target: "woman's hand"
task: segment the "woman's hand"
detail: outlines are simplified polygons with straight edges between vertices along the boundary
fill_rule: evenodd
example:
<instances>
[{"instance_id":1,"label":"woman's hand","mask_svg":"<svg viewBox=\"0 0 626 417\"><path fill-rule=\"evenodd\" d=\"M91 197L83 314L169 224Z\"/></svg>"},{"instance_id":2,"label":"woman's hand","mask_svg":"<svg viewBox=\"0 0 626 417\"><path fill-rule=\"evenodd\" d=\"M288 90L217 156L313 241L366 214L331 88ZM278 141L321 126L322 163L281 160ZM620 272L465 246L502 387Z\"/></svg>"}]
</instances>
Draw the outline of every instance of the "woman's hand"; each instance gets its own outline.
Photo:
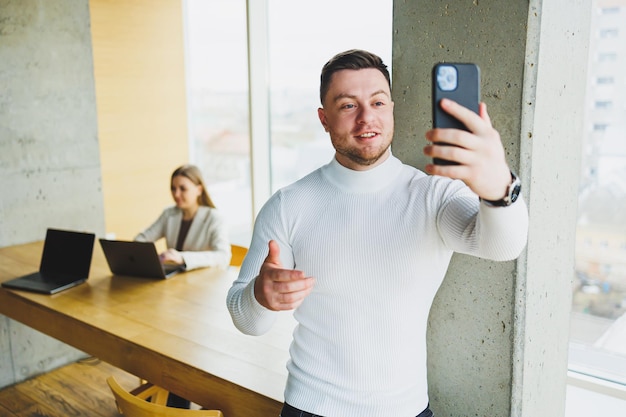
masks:
<instances>
[{"instance_id":1,"label":"woman's hand","mask_svg":"<svg viewBox=\"0 0 626 417\"><path fill-rule=\"evenodd\" d=\"M166 264L175 264L180 265L184 264L184 260L180 252L172 248L170 248L163 252L159 256L161 263Z\"/></svg>"}]
</instances>

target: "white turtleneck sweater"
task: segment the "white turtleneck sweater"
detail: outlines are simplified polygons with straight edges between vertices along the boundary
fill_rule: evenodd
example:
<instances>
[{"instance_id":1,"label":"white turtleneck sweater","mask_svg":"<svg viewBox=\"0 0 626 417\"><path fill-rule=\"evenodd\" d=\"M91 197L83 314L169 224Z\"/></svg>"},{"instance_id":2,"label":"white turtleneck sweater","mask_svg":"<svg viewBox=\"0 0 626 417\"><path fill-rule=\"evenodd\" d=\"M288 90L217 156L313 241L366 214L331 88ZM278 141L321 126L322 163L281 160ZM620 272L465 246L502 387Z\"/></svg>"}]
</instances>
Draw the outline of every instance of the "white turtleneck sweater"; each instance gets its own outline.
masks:
<instances>
[{"instance_id":1,"label":"white turtleneck sweater","mask_svg":"<svg viewBox=\"0 0 626 417\"><path fill-rule=\"evenodd\" d=\"M271 329L277 313L262 307L254 297L254 281L267 254L269 239L278 241L283 268L300 270L316 279L313 291L293 313L297 322L290 350L285 401L294 407L326 417L350 417L377 416L414 417L427 407L426 329L429 312L434 297L443 279L453 251L499 261L515 259L525 247L528 227L527 207L522 199L507 208L488 207L461 181L427 175L391 156L382 164L368 171L352 171L333 161L273 195L258 215L251 244L238 278L228 293L227 304L235 325L246 334L259 335Z\"/></svg>"}]
</instances>

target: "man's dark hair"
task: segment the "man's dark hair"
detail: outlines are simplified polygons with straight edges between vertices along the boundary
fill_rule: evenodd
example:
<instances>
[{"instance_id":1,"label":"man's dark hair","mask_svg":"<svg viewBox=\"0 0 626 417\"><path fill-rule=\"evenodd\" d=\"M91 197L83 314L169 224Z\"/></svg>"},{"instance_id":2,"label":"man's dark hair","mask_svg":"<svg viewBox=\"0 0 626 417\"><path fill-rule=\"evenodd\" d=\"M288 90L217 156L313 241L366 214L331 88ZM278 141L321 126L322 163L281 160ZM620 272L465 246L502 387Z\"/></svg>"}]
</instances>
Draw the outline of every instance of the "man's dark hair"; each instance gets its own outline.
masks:
<instances>
[{"instance_id":1,"label":"man's dark hair","mask_svg":"<svg viewBox=\"0 0 626 417\"><path fill-rule=\"evenodd\" d=\"M378 69L385 77L391 90L391 82L389 72L387 68L380 57L372 53L363 50L353 49L336 55L327 62L322 69L320 87L320 100L323 106L325 97L329 89L333 74L338 71L348 69L355 70L371 68Z\"/></svg>"}]
</instances>

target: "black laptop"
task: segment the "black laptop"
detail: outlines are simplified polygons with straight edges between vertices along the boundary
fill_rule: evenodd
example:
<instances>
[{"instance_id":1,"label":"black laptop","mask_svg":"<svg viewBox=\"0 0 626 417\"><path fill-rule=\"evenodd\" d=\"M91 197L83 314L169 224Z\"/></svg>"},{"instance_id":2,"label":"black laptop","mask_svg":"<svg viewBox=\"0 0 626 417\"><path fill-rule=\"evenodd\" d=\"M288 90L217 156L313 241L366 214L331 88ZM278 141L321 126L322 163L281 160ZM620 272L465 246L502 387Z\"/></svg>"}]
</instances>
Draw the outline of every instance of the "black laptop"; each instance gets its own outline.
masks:
<instances>
[{"instance_id":1,"label":"black laptop","mask_svg":"<svg viewBox=\"0 0 626 417\"><path fill-rule=\"evenodd\" d=\"M147 278L166 279L183 270L185 266L179 265L161 264L155 244L151 242L128 241L99 239L101 246L110 269L113 274Z\"/></svg>"},{"instance_id":2,"label":"black laptop","mask_svg":"<svg viewBox=\"0 0 626 417\"><path fill-rule=\"evenodd\" d=\"M3 287L47 294L54 294L82 283L88 279L93 252L93 247L96 234L48 228L46 234L39 271L34 273L13 279L2 283Z\"/></svg>"}]
</instances>

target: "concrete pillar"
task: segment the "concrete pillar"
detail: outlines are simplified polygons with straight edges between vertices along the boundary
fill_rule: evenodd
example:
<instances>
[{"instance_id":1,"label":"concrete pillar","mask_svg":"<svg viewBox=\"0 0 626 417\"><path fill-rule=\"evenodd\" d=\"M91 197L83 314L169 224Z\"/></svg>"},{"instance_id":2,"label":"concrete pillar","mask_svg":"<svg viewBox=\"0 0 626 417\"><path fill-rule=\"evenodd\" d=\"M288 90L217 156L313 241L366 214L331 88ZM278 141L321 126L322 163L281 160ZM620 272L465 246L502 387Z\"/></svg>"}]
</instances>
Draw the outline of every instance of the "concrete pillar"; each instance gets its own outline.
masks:
<instances>
[{"instance_id":1,"label":"concrete pillar","mask_svg":"<svg viewBox=\"0 0 626 417\"><path fill-rule=\"evenodd\" d=\"M394 155L421 169L427 162L421 151L425 143L424 132L431 127L430 72L435 62L476 62L482 69L482 100L486 102L493 123L501 134L511 168L519 173L524 185L524 196L529 205L531 224L527 249L516 262L496 263L460 255L454 255L447 277L436 298L429 320L429 388L432 408L437 416L555 416L564 416L571 281L573 277L575 229L591 4L591 0L576 1L456 0L442 2L394 0L393 91L396 119L396 132L393 147Z\"/></svg>"},{"instance_id":2,"label":"concrete pillar","mask_svg":"<svg viewBox=\"0 0 626 417\"><path fill-rule=\"evenodd\" d=\"M0 0L0 246L7 246L44 239L47 227L92 231L100 235L104 232L103 201L102 197L88 0ZM65 364L85 355L81 352L10 319L0 315L0 388Z\"/></svg>"}]
</instances>

